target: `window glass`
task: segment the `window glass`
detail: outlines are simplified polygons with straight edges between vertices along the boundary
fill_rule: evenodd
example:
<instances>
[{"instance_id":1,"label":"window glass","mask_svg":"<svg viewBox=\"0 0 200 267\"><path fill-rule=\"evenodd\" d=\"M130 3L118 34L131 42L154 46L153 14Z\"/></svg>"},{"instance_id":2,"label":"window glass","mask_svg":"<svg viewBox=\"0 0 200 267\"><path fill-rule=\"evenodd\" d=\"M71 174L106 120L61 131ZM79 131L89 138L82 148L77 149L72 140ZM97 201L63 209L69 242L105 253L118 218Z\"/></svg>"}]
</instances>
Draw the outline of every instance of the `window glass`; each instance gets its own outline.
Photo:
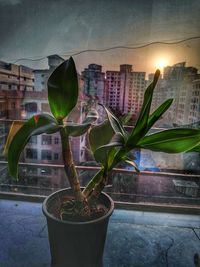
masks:
<instances>
[{"instance_id":1,"label":"window glass","mask_svg":"<svg viewBox=\"0 0 200 267\"><path fill-rule=\"evenodd\" d=\"M106 115L98 103L106 105L119 118L129 115L126 124L126 130L131 132L135 124L142 106L145 90L153 80L154 74L158 67L161 71L161 75L155 89L151 109L151 113L162 103L169 98L173 98L173 103L166 113L154 125L149 134L168 129L184 127L189 128L200 129L200 59L199 55L200 39L200 6L198 0L184 1L160 1L156 0L142 1L130 0L118 1L70 1L40 1L40 5L35 0L25 1L20 0L12 1L2 1L0 3L0 34L1 38L0 55L0 187L1 191L48 195L52 190L65 187L69 185L64 173L62 157L62 146L59 133L47 134L31 137L20 157L20 179L17 183L9 176L7 167L5 146L9 131L12 127L17 128L24 121L39 113L52 113L48 104L48 94L47 81L53 70L71 55L74 59L77 67L80 94L78 107L70 115L66 121L71 122L83 121L91 107L98 110L99 116L98 124L105 119ZM159 153L141 149L137 149L130 153L130 158L135 160L141 172L138 175L132 165L121 163L110 175L108 186L104 189L117 201L143 203L160 203L170 205L200 205L200 153L196 152L176 154ZM98 170L98 166L88 149L88 141L87 134L79 137L70 137L71 146L76 166L81 178L81 185L85 186L90 177ZM52 18L52 9L55 14ZM94 167L88 170L87 166Z\"/></svg>"}]
</instances>

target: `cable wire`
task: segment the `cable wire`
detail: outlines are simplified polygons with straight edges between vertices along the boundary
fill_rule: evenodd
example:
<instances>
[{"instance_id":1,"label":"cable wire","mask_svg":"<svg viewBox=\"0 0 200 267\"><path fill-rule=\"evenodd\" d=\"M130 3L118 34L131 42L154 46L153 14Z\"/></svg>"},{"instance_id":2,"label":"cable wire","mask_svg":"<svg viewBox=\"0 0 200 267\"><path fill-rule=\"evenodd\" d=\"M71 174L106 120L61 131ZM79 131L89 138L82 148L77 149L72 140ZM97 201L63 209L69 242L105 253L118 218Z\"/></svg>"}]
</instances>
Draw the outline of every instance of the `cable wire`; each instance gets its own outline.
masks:
<instances>
[{"instance_id":1,"label":"cable wire","mask_svg":"<svg viewBox=\"0 0 200 267\"><path fill-rule=\"evenodd\" d=\"M138 45L134 46L135 45L127 46L116 46L100 49L88 49L75 52L57 53L56 54L66 57L72 56L76 56L84 53L95 52L106 52L112 50L120 49L124 49L131 50L140 49L153 45L161 44L168 45L173 45L183 43L188 41L200 39L200 36L192 36L194 37L189 37L184 39L171 41L156 41ZM49 55L45 56L44 56L37 58L21 58L14 60L10 60L15 62L12 63L15 64L20 61L40 61L46 59Z\"/></svg>"}]
</instances>

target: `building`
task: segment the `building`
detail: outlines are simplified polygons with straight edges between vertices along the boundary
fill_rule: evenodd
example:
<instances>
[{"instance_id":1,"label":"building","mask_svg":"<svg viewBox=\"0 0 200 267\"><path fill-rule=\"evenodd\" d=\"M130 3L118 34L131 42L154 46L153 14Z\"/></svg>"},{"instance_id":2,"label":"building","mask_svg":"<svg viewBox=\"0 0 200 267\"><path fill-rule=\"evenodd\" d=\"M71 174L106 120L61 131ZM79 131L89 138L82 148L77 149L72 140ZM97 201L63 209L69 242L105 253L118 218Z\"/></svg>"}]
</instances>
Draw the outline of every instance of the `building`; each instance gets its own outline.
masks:
<instances>
[{"instance_id":1,"label":"building","mask_svg":"<svg viewBox=\"0 0 200 267\"><path fill-rule=\"evenodd\" d=\"M0 128L0 151L2 154L9 130L13 120L25 120L38 113L50 113L50 109L48 104L47 89L47 82L48 78L57 65L58 65L64 61L64 59L56 55L48 56L49 69L32 70L24 66L20 66L3 62L0 65L0 118L2 121ZM48 167L48 164L54 164L59 165L63 164L61 144L59 133L56 133L51 135L41 135L32 137L26 146L21 156L22 162L27 163L21 170L22 172L22 177L27 177L32 181L37 181L37 185L47 185L51 187L61 184L60 177L64 177L62 168L52 168ZM80 151L80 138L76 138L76 140L72 140L72 150L74 154L76 163L79 161ZM82 110L79 108L70 116L69 120L76 122ZM39 168L29 166L29 163L45 164ZM78 75L79 80L80 82L80 75Z\"/></svg>"},{"instance_id":2,"label":"building","mask_svg":"<svg viewBox=\"0 0 200 267\"><path fill-rule=\"evenodd\" d=\"M90 64L87 69L86 67L83 72L82 70L82 78L84 82L83 89L83 93L88 96L99 101L104 102L104 96L105 78L105 73L102 72L102 67L101 65L94 64Z\"/></svg>"},{"instance_id":3,"label":"building","mask_svg":"<svg viewBox=\"0 0 200 267\"><path fill-rule=\"evenodd\" d=\"M47 90L47 82L50 75L55 68L63 62L64 62L64 59L61 57L57 55L51 55L47 57L48 61L48 69L40 69L34 70L35 84L35 91L43 91Z\"/></svg>"},{"instance_id":4,"label":"building","mask_svg":"<svg viewBox=\"0 0 200 267\"><path fill-rule=\"evenodd\" d=\"M107 97L106 103L111 109L115 110L117 109L121 114L131 112L136 117L142 105L143 98L145 86L145 72L133 72L132 65L125 64L120 66L120 71L106 71L106 87L105 89Z\"/></svg>"},{"instance_id":5,"label":"building","mask_svg":"<svg viewBox=\"0 0 200 267\"><path fill-rule=\"evenodd\" d=\"M154 108L159 105L167 99L172 98L173 102L171 106L160 123L160 126L172 127L174 125L181 125L189 123L189 118L191 98L191 92L192 82L197 79L199 75L196 68L192 67L187 67L185 62L181 62L173 65L174 66L168 66L164 68L163 77L158 83L154 93L153 103L152 105Z\"/></svg>"},{"instance_id":6,"label":"building","mask_svg":"<svg viewBox=\"0 0 200 267\"><path fill-rule=\"evenodd\" d=\"M189 123L195 123L200 122L200 79L196 79L198 80L194 80L191 84L191 89L190 87L191 93L191 99L189 107L189 119L188 117Z\"/></svg>"},{"instance_id":7,"label":"building","mask_svg":"<svg viewBox=\"0 0 200 267\"><path fill-rule=\"evenodd\" d=\"M34 77L33 70L30 68L25 66L8 63L1 61L0 62L0 90L10 90L29 91L34 91Z\"/></svg>"},{"instance_id":8,"label":"building","mask_svg":"<svg viewBox=\"0 0 200 267\"><path fill-rule=\"evenodd\" d=\"M1 122L0 125L0 156L3 160L4 157L3 152L7 137L10 125L12 120L17 120L21 119L21 107L25 92L33 92L35 88L34 87L34 75L32 69L25 66L8 63L0 61L0 118Z\"/></svg>"}]
</instances>

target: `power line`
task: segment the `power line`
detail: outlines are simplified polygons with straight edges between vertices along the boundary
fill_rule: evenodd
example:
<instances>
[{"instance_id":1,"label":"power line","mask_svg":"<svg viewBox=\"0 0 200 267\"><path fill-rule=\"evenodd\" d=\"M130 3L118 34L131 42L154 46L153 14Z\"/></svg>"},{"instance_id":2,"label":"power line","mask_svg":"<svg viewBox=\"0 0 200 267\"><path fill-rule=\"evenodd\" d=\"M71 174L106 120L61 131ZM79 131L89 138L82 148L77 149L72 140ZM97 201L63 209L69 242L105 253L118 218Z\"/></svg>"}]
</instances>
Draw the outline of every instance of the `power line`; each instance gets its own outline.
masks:
<instances>
[{"instance_id":1,"label":"power line","mask_svg":"<svg viewBox=\"0 0 200 267\"><path fill-rule=\"evenodd\" d=\"M57 53L56 54L66 57L72 56L76 56L84 53L95 52L105 52L118 49L123 49L132 50L141 49L150 46L160 44L169 45L173 45L183 43L188 41L200 39L200 36L192 36L194 37L190 37L183 39L167 41L156 41L138 45L134 46L135 45L127 46L116 46L100 49L88 49L75 52ZM12 63L15 64L20 61L30 61L34 62L35 61L40 61L46 59L48 55L47 56L43 56L38 58L21 58L17 59ZM11 61L13 61L12 59Z\"/></svg>"}]
</instances>

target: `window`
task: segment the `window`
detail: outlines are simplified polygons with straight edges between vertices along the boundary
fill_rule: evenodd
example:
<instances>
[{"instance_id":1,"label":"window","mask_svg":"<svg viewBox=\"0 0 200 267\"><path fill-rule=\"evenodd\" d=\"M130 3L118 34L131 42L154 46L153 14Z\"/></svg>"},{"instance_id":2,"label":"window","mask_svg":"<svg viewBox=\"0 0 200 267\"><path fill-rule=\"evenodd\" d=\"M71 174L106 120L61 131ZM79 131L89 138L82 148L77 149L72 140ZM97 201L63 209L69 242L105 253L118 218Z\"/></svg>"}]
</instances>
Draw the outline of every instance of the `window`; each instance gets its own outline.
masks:
<instances>
[{"instance_id":1,"label":"window","mask_svg":"<svg viewBox=\"0 0 200 267\"><path fill-rule=\"evenodd\" d=\"M52 152L48 150L42 150L42 152L41 156L42 160L52 160Z\"/></svg>"},{"instance_id":2,"label":"window","mask_svg":"<svg viewBox=\"0 0 200 267\"><path fill-rule=\"evenodd\" d=\"M54 144L59 144L59 139L60 138L56 137L54 139Z\"/></svg>"},{"instance_id":3,"label":"window","mask_svg":"<svg viewBox=\"0 0 200 267\"><path fill-rule=\"evenodd\" d=\"M37 144L37 136L32 136L29 141L30 144Z\"/></svg>"},{"instance_id":4,"label":"window","mask_svg":"<svg viewBox=\"0 0 200 267\"><path fill-rule=\"evenodd\" d=\"M58 153L54 153L54 160L58 160L59 158L59 154Z\"/></svg>"},{"instance_id":5,"label":"window","mask_svg":"<svg viewBox=\"0 0 200 267\"><path fill-rule=\"evenodd\" d=\"M37 155L37 151L38 150L29 148L27 149L26 150L26 158L29 159L37 159L38 158Z\"/></svg>"},{"instance_id":6,"label":"window","mask_svg":"<svg viewBox=\"0 0 200 267\"><path fill-rule=\"evenodd\" d=\"M19 27L19 37L23 35L24 40L29 40L33 45L28 47L25 41L22 45L16 45L16 29L9 28L9 38L4 38L2 44L2 54L6 60L0 57L0 102L1 106L0 115L1 120L0 151L3 151L7 136L11 126L11 120L29 119L33 114L50 112L46 85L47 79L55 67L59 64L55 55L51 59L46 57L53 53L52 47L57 47L56 53L66 55L78 52L75 58L81 92L79 109L69 115L69 119L76 122L84 120L87 112L91 106L99 109L100 119L106 116L103 110L98 103L118 109L118 116L123 118L130 109L131 120L130 125L135 125L143 103L144 88L153 81L154 71L159 67L162 74L155 89L150 114L163 102L170 98L174 98L172 106L168 110L153 127L152 132L179 127L187 127L191 123L193 128L199 129L200 113L200 66L199 49L200 45L199 30L199 7L198 0L189 1L108 1L98 5L98 10L95 14L97 18L91 23L91 16L86 16L83 8L94 13L95 8L91 0L76 6L81 9L72 8L74 21L84 21L83 28L91 27L90 41L78 39L81 35L76 35L73 45L62 51L66 44L65 36L59 40L58 36L62 25L53 17L49 24L50 36L57 35L47 46L45 51L39 48L45 47L45 38L38 38L43 32L43 28L37 27L32 13L22 12L26 1L19 0L7 1L5 5L0 5L4 10L0 19L3 25L8 25L9 21L15 21L14 16L18 16L18 25L22 25L28 18L30 31L37 34L30 36L25 29L22 34L23 27ZM200 158L198 153L189 153L182 155L171 155L140 150L137 154L138 167L143 171L156 171L156 176L141 173L136 177L133 172L126 176L123 172L110 174L113 185L109 189L116 199L123 201L128 199L134 202L143 202L172 203L183 204L187 203L200 204ZM22 163L29 169L28 163L41 164L62 164L61 145L59 133L49 135L33 136L21 156ZM75 165L81 165L87 162L93 163L93 159L87 149L89 145L87 135L79 137L72 137L72 149L76 160ZM187 196L177 188L177 184L172 177L181 175L181 180L191 180L199 186L197 197ZM43 18L44 23L47 23L48 10L52 8L53 1L42 1L41 11L34 0L30 0L30 10L34 10L39 21ZM62 180L64 176L61 169L57 168L60 186L64 185ZM63 15L67 9L66 2L74 1L62 1ZM79 54L82 50L99 49L98 51ZM131 166L123 163L120 168L131 170ZM8 2L22 2L22 4L9 6ZM95 69L96 65L88 66L93 62L100 64L100 68ZM69 18L69 25L73 24L74 30L78 29ZM54 25L58 26L58 31L53 33ZM167 177L159 173L170 173ZM40 176L41 165L37 170ZM106 17L100 16L105 13L106 6ZM22 58L28 60L14 61ZM61 7L55 3L56 9ZM1 154L2 161L6 158ZM130 126L127 131L133 131ZM22 15L18 12L21 7ZM81 174L87 170L80 170ZM55 182L50 181L50 186ZM9 64L9 60L15 64ZM0 184L4 181L0 178ZM87 181L83 179L83 185ZM62 58L67 59L67 55ZM5 12L10 10L14 12Z\"/></svg>"},{"instance_id":7,"label":"window","mask_svg":"<svg viewBox=\"0 0 200 267\"><path fill-rule=\"evenodd\" d=\"M12 102L11 105L11 109L15 109L15 102Z\"/></svg>"},{"instance_id":8,"label":"window","mask_svg":"<svg viewBox=\"0 0 200 267\"><path fill-rule=\"evenodd\" d=\"M25 111L28 112L34 113L37 112L37 103L33 102L28 102L30 103L25 103Z\"/></svg>"},{"instance_id":9,"label":"window","mask_svg":"<svg viewBox=\"0 0 200 267\"><path fill-rule=\"evenodd\" d=\"M49 135L42 135L42 143L40 144L45 145L51 145L52 141L52 137Z\"/></svg>"}]
</instances>

